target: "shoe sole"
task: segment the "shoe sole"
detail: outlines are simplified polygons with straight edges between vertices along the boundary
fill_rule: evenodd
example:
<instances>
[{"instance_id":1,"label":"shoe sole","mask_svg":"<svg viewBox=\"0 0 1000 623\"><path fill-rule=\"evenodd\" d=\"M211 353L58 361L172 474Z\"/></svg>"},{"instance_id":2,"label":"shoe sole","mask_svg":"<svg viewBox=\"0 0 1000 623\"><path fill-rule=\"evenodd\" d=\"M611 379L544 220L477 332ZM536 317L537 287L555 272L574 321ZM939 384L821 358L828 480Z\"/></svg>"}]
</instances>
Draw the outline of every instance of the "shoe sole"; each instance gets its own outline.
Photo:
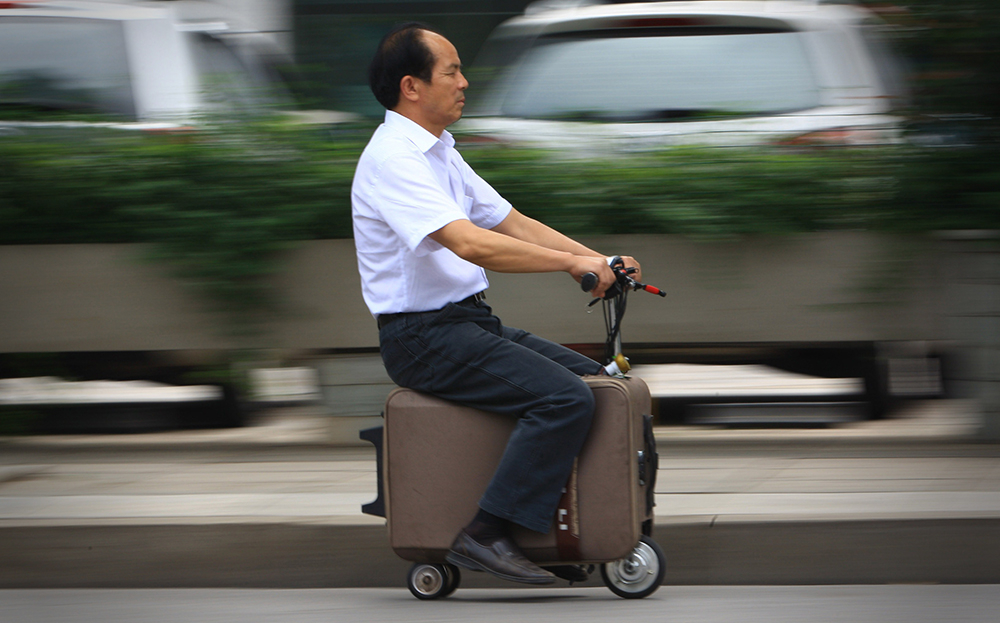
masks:
<instances>
[{"instance_id":1,"label":"shoe sole","mask_svg":"<svg viewBox=\"0 0 1000 623\"><path fill-rule=\"evenodd\" d=\"M542 567L543 569L552 573L558 578L568 581L570 584L586 582L590 578L590 574L582 571L570 577L570 573L563 573L554 571L551 567Z\"/></svg>"},{"instance_id":2,"label":"shoe sole","mask_svg":"<svg viewBox=\"0 0 1000 623\"><path fill-rule=\"evenodd\" d=\"M446 561L459 567L473 571L480 571L489 573L499 578L509 581L517 582L526 584L539 585L551 584L555 582L555 577L525 578L527 577L510 576L493 570L486 567L480 563L466 556L450 551L446 556Z\"/></svg>"}]
</instances>

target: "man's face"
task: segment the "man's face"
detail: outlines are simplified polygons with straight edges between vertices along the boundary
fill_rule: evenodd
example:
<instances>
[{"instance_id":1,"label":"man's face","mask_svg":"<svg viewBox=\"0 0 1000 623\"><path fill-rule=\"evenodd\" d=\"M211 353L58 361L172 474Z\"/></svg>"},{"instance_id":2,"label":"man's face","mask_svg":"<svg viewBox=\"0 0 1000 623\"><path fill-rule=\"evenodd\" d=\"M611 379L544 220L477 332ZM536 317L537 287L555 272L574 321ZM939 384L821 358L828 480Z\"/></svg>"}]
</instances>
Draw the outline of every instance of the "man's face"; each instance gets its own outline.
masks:
<instances>
[{"instance_id":1,"label":"man's face","mask_svg":"<svg viewBox=\"0 0 1000 623\"><path fill-rule=\"evenodd\" d=\"M435 60L430 83L421 82L422 88L420 106L427 120L442 130L461 118L465 100L464 93L469 84L461 72L461 63L456 48L443 36L427 31L422 31L424 39Z\"/></svg>"}]
</instances>

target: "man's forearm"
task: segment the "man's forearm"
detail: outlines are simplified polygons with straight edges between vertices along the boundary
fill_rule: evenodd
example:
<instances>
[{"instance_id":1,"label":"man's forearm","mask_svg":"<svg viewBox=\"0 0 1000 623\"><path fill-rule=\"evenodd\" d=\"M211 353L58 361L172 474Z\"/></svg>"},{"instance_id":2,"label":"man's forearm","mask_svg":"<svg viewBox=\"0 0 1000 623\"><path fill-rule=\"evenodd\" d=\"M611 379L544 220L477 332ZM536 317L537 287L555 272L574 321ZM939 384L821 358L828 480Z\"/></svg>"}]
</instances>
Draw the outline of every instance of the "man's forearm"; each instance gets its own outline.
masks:
<instances>
[{"instance_id":1,"label":"man's forearm","mask_svg":"<svg viewBox=\"0 0 1000 623\"><path fill-rule=\"evenodd\" d=\"M605 290L614 283L615 277L602 256L596 254L578 255L565 250L554 249L498 232L480 228L466 220L458 220L450 223L430 235L432 239L449 249L461 258L490 270L513 273L566 272L579 282L587 272L598 275L598 282L592 291L595 296L602 296Z\"/></svg>"},{"instance_id":2,"label":"man's forearm","mask_svg":"<svg viewBox=\"0 0 1000 623\"><path fill-rule=\"evenodd\" d=\"M592 291L594 295L600 297L614 282L616 278L603 255L534 220L515 216L515 220L510 222L510 217L492 230L480 228L466 219L453 221L430 235L431 238L463 259L493 271L515 273L566 272L579 282L586 273L595 273L599 281ZM626 266L638 268L638 263L632 258L624 258Z\"/></svg>"},{"instance_id":3,"label":"man's forearm","mask_svg":"<svg viewBox=\"0 0 1000 623\"><path fill-rule=\"evenodd\" d=\"M567 252L575 255L595 257L604 257L604 255L593 250L550 227L520 213L513 208L507 218L492 230L499 233L549 249Z\"/></svg>"},{"instance_id":4,"label":"man's forearm","mask_svg":"<svg viewBox=\"0 0 1000 623\"><path fill-rule=\"evenodd\" d=\"M575 240L540 222L525 216L512 208L510 215L493 230L511 237L553 250L567 252L578 257L598 258L605 259L605 255L589 248ZM638 262L631 256L620 256L626 268L634 270L633 277L641 280L641 268Z\"/></svg>"},{"instance_id":5,"label":"man's forearm","mask_svg":"<svg viewBox=\"0 0 1000 623\"><path fill-rule=\"evenodd\" d=\"M466 260L493 271L518 273L563 271L570 272L572 269L574 254L567 250L555 249L492 230L482 229L465 220L450 223L437 232L430 234L432 238Z\"/></svg>"}]
</instances>

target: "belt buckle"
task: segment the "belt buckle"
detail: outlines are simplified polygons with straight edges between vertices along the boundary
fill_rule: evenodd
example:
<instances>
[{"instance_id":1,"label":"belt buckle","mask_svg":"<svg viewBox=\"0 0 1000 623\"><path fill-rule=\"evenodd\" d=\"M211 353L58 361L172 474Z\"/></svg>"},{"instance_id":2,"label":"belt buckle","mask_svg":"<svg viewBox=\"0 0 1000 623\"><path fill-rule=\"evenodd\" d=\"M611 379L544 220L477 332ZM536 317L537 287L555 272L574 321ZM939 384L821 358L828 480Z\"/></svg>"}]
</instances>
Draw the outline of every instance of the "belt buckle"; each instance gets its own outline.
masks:
<instances>
[{"instance_id":1,"label":"belt buckle","mask_svg":"<svg viewBox=\"0 0 1000 623\"><path fill-rule=\"evenodd\" d=\"M486 300L486 294L484 290L473 295L473 300L477 302L481 302Z\"/></svg>"}]
</instances>

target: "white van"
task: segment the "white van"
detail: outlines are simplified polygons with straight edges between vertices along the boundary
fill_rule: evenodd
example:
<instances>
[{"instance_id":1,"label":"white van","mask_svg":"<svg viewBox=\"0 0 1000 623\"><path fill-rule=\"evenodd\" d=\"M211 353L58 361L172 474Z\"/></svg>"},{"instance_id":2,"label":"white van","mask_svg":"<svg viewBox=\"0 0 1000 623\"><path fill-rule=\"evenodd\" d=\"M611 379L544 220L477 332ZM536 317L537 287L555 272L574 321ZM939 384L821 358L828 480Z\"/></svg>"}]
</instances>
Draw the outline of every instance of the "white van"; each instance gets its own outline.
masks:
<instances>
[{"instance_id":1,"label":"white van","mask_svg":"<svg viewBox=\"0 0 1000 623\"><path fill-rule=\"evenodd\" d=\"M724 1L704 0L679 2L594 3L550 2L548 6L583 5L567 8L530 7L525 15L507 21L494 31L470 70L469 110L459 128L464 132L505 141L575 151L582 155L616 148L626 150L675 144L740 145L791 143L881 144L899 141L901 120L892 114L907 98L895 61L880 36L881 23L874 14L860 7L818 0Z\"/></svg>"},{"instance_id":2,"label":"white van","mask_svg":"<svg viewBox=\"0 0 1000 623\"><path fill-rule=\"evenodd\" d=\"M268 42L262 35L236 26L228 18L214 17L222 8L203 3L187 1L176 2L53 0L21 1L0 2L0 119L23 118L45 122L47 112L65 118L66 112L108 115L117 122L173 123L190 121L196 115L214 108L254 107L275 100L284 101L286 94L272 66L281 61L278 51L264 49Z\"/></svg>"}]
</instances>

